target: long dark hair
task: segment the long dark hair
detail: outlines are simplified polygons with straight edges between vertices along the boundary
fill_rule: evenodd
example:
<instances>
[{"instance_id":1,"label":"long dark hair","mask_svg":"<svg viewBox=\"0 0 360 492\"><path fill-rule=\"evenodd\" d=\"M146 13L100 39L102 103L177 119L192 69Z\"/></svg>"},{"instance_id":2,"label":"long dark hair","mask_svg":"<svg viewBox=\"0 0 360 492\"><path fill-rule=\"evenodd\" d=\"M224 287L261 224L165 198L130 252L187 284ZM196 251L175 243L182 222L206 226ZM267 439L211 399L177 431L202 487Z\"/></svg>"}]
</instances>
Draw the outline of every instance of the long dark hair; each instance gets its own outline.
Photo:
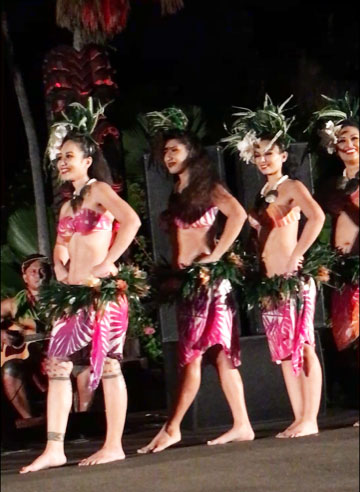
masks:
<instances>
[{"instance_id":1,"label":"long dark hair","mask_svg":"<svg viewBox=\"0 0 360 492\"><path fill-rule=\"evenodd\" d=\"M61 145L68 141L71 141L77 144L80 148L85 158L90 157L92 158L92 162L88 170L88 175L90 179L93 178L111 185L113 184L112 176L109 167L99 146L90 136L74 131L70 131L65 137ZM89 189L89 186L84 186L79 195L71 199L71 205L73 210L77 210L83 202L85 196ZM68 190L73 193L74 189L71 183L66 182L63 186L64 193Z\"/></svg>"},{"instance_id":2,"label":"long dark hair","mask_svg":"<svg viewBox=\"0 0 360 492\"><path fill-rule=\"evenodd\" d=\"M153 142L152 148L154 157L157 162L163 162L165 144L170 140L176 140L185 146L188 152L188 156L185 161L185 164L189 170L189 185L180 193L173 193L169 200L168 211L172 217L177 217L187 223L192 223L202 216L205 211L213 205L213 199L216 186L221 183L221 181L217 171L200 141L194 134L188 131L173 130L158 135Z\"/></svg>"}]
</instances>

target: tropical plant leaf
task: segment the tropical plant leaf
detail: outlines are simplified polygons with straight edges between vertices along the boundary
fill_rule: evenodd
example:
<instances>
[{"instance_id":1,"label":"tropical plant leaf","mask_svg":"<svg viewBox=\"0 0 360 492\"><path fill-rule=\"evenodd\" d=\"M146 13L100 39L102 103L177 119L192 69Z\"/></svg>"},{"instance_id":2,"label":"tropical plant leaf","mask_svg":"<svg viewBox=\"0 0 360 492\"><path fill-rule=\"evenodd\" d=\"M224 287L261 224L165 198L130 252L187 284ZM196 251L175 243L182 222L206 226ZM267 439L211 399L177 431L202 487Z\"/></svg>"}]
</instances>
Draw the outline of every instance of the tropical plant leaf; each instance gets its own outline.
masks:
<instances>
[{"instance_id":1,"label":"tropical plant leaf","mask_svg":"<svg viewBox=\"0 0 360 492\"><path fill-rule=\"evenodd\" d=\"M18 291L24 288L24 285L20 271L20 265L18 266L11 264L1 262L1 298L11 297L15 296Z\"/></svg>"},{"instance_id":2,"label":"tropical plant leaf","mask_svg":"<svg viewBox=\"0 0 360 492\"><path fill-rule=\"evenodd\" d=\"M9 217L7 235L7 241L8 245L17 259L21 262L25 256L38 252L37 230L37 226L35 209L33 207L25 209L23 208L17 210ZM55 233L54 220L52 211L48 208L47 212L50 234L50 240L52 247L55 242Z\"/></svg>"}]
</instances>

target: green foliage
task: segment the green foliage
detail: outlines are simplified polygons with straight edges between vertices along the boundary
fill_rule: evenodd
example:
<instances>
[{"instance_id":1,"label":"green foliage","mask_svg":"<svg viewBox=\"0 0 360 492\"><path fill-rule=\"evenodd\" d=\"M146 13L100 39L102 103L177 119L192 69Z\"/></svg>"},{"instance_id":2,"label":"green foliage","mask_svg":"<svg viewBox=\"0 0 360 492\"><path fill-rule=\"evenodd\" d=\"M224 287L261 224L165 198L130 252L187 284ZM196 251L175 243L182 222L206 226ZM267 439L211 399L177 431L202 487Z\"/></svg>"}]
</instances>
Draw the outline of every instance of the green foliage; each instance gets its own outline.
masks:
<instances>
[{"instance_id":1,"label":"green foliage","mask_svg":"<svg viewBox=\"0 0 360 492\"><path fill-rule=\"evenodd\" d=\"M270 135L277 139L281 138L287 147L294 139L288 133L290 127L295 119L295 115L289 118L285 118L284 108L293 96L291 96L279 106L274 105L270 97L266 94L263 107L254 111L247 108L239 107L234 108L241 110L232 114L237 118L232 125L230 131L224 126L230 135L221 140L226 143L228 147L234 150L238 150L238 145L244 138L247 134L252 133L257 137L266 134Z\"/></svg>"},{"instance_id":2,"label":"green foliage","mask_svg":"<svg viewBox=\"0 0 360 492\"><path fill-rule=\"evenodd\" d=\"M159 330L155 328L155 333L150 335L146 335L144 331L139 335L140 343L146 355L154 362L158 364L163 361L163 356L162 343L161 345ZM153 325L148 325L151 326Z\"/></svg>"},{"instance_id":3,"label":"green foliage","mask_svg":"<svg viewBox=\"0 0 360 492\"><path fill-rule=\"evenodd\" d=\"M182 130L186 130L188 126L189 122L188 118L182 110L178 108L174 107L164 108L162 111L157 111L149 112L144 115L139 115L138 119L141 124L144 128L147 134L148 134L152 137L156 135L160 131L168 131L173 129Z\"/></svg>"},{"instance_id":4,"label":"green foliage","mask_svg":"<svg viewBox=\"0 0 360 492\"><path fill-rule=\"evenodd\" d=\"M323 283L331 287L331 273L336 261L336 253L330 246L317 242L310 249L306 254L302 268L297 273L282 275L275 275L271 277L265 277L262 272L257 258L251 264L251 269L246 272L246 278L245 287L243 291L244 306L251 310L255 305L259 305L260 307L273 308L281 304L291 297L296 297L298 309L302 304L302 296L303 284L310 278L314 278L317 284Z\"/></svg>"},{"instance_id":5,"label":"green foliage","mask_svg":"<svg viewBox=\"0 0 360 492\"><path fill-rule=\"evenodd\" d=\"M143 185L138 182L132 182L128 183L127 190L127 200L130 205L138 214L143 219L147 217L146 196L145 190Z\"/></svg>"},{"instance_id":6,"label":"green foliage","mask_svg":"<svg viewBox=\"0 0 360 492\"><path fill-rule=\"evenodd\" d=\"M148 295L149 291L146 281L147 277L146 273L135 266L121 264L116 276L99 279L90 279L89 285L75 285L63 284L54 280L41 288L39 298L39 312L47 318L49 324L55 320L65 315L70 316L74 315L79 309L89 310L91 308L100 309L106 303L112 301L116 302L118 295L126 295L128 299L130 312L132 314L130 335L136 334L141 330L143 319L143 307L139 299Z\"/></svg>"},{"instance_id":7,"label":"green foliage","mask_svg":"<svg viewBox=\"0 0 360 492\"><path fill-rule=\"evenodd\" d=\"M7 235L7 242L9 247L18 259L20 263L25 256L38 252L37 227L35 209L33 208L22 208L17 210L9 217ZM52 247L55 242L55 231L53 214L50 208L47 212L50 233L50 240Z\"/></svg>"},{"instance_id":8,"label":"green foliage","mask_svg":"<svg viewBox=\"0 0 360 492\"><path fill-rule=\"evenodd\" d=\"M208 263L193 263L192 265L181 270L173 270L169 264L163 263L155 267L152 278L156 298L158 302L165 303L172 303L179 299L193 299L199 292L202 289L208 290L218 282L225 279L229 280L234 286L244 287L245 277L245 273L249 260L249 256L244 253L236 253L234 249L226 253L219 261Z\"/></svg>"},{"instance_id":9,"label":"green foliage","mask_svg":"<svg viewBox=\"0 0 360 492\"><path fill-rule=\"evenodd\" d=\"M359 285L359 262L360 260L358 255L343 254L339 251L337 251L334 263L332 270L333 276L333 282L338 289L343 289L347 285Z\"/></svg>"},{"instance_id":10,"label":"green foliage","mask_svg":"<svg viewBox=\"0 0 360 492\"><path fill-rule=\"evenodd\" d=\"M131 127L122 131L122 140L124 152L125 167L128 178L136 178L143 173L143 158L144 154L149 153L150 149L148 140L143 128L137 123Z\"/></svg>"},{"instance_id":11,"label":"green foliage","mask_svg":"<svg viewBox=\"0 0 360 492\"><path fill-rule=\"evenodd\" d=\"M26 256L31 254L38 253L36 216L34 207L18 209L10 215L8 222L8 226L6 235L7 239L7 244L1 246L1 268L2 272L1 279L1 297L14 296L18 291L24 287L20 267L21 263ZM47 209L47 213L49 228L51 234L50 241L53 246L55 242L55 231L53 214L51 209Z\"/></svg>"},{"instance_id":12,"label":"green foliage","mask_svg":"<svg viewBox=\"0 0 360 492\"><path fill-rule=\"evenodd\" d=\"M360 98L356 97L352 97L347 90L343 98L335 99L322 94L322 98L328 103L321 110L314 112L309 125L304 131L311 133L318 122L332 120L336 126L342 121L350 118L355 119L358 117Z\"/></svg>"}]
</instances>

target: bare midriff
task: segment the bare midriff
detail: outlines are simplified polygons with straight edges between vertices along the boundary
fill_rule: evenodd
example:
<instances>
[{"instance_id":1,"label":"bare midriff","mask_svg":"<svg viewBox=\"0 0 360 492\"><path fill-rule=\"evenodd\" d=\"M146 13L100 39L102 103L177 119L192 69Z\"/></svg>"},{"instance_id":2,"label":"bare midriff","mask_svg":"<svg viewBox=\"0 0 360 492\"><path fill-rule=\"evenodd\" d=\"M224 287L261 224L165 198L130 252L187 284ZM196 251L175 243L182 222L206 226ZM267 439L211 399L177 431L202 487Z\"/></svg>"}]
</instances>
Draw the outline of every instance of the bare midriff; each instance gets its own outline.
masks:
<instances>
[{"instance_id":1,"label":"bare midriff","mask_svg":"<svg viewBox=\"0 0 360 492\"><path fill-rule=\"evenodd\" d=\"M345 254L350 252L357 253L357 251L353 251L354 244L355 244L358 238L359 232L359 228L351 219L345 211L341 212L336 221L335 230L335 235L334 239L335 243L335 247L340 249Z\"/></svg>"},{"instance_id":2,"label":"bare midriff","mask_svg":"<svg viewBox=\"0 0 360 492\"><path fill-rule=\"evenodd\" d=\"M274 228L270 231L262 248L262 258L266 271L267 276L280 275L288 273L287 270L287 265L292 255L297 244L298 226L298 221L279 228ZM258 234L261 235L261 229Z\"/></svg>"},{"instance_id":3,"label":"bare midriff","mask_svg":"<svg viewBox=\"0 0 360 492\"><path fill-rule=\"evenodd\" d=\"M176 251L178 256L174 258L175 264L180 268L191 265L196 259L202 255L211 253L215 247L215 232L214 227L193 228L188 229L176 228L175 239L177 243L173 249L174 253Z\"/></svg>"},{"instance_id":4,"label":"bare midriff","mask_svg":"<svg viewBox=\"0 0 360 492\"><path fill-rule=\"evenodd\" d=\"M98 231L83 235L78 232L74 233L68 244L68 250L70 259L68 281L69 284L84 284L91 275L92 269L97 265L103 262L107 256L111 241L112 235L112 231Z\"/></svg>"}]
</instances>

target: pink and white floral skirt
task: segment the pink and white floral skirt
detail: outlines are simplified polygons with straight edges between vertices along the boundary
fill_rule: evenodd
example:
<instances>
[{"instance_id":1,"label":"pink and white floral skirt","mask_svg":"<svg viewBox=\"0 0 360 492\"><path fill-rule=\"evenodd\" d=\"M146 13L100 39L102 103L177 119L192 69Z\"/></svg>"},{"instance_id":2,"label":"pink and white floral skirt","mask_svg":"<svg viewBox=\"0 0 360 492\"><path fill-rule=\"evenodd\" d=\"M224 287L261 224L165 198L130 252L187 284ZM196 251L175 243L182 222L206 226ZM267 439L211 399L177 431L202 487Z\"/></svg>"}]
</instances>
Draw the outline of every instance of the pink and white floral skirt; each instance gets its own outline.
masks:
<instances>
[{"instance_id":1,"label":"pink and white floral skirt","mask_svg":"<svg viewBox=\"0 0 360 492\"><path fill-rule=\"evenodd\" d=\"M200 289L193 300L184 300L179 303L177 315L179 336L178 347L178 362L180 367L185 366L204 353L211 347L217 345L221 345L225 353L231 360L235 368L240 365L240 348L238 327L235 321L235 310L231 292L232 290L229 280L222 280L208 289Z\"/></svg>"},{"instance_id":2,"label":"pink and white floral skirt","mask_svg":"<svg viewBox=\"0 0 360 492\"><path fill-rule=\"evenodd\" d=\"M301 307L297 306L297 300L295 295L290 297L281 305L275 309L262 310L262 319L267 337L272 360L278 364L282 361L290 358L292 362L292 366L295 374L299 375L303 367L303 355L304 343L315 347L314 327L313 320L314 320L316 296L316 287L313 278L303 284L301 295L302 299L302 303Z\"/></svg>"},{"instance_id":3,"label":"pink and white floral skirt","mask_svg":"<svg viewBox=\"0 0 360 492\"><path fill-rule=\"evenodd\" d=\"M109 302L96 311L93 309L88 310L80 309L75 315L62 317L55 322L51 334L48 350L48 357L53 357L65 360L70 360L72 355L86 347L91 347L90 358L91 373L90 382L90 388L95 389L98 385L100 381L106 356L122 360L123 349L128 325L128 302L126 296L119 296L118 302Z\"/></svg>"}]
</instances>

